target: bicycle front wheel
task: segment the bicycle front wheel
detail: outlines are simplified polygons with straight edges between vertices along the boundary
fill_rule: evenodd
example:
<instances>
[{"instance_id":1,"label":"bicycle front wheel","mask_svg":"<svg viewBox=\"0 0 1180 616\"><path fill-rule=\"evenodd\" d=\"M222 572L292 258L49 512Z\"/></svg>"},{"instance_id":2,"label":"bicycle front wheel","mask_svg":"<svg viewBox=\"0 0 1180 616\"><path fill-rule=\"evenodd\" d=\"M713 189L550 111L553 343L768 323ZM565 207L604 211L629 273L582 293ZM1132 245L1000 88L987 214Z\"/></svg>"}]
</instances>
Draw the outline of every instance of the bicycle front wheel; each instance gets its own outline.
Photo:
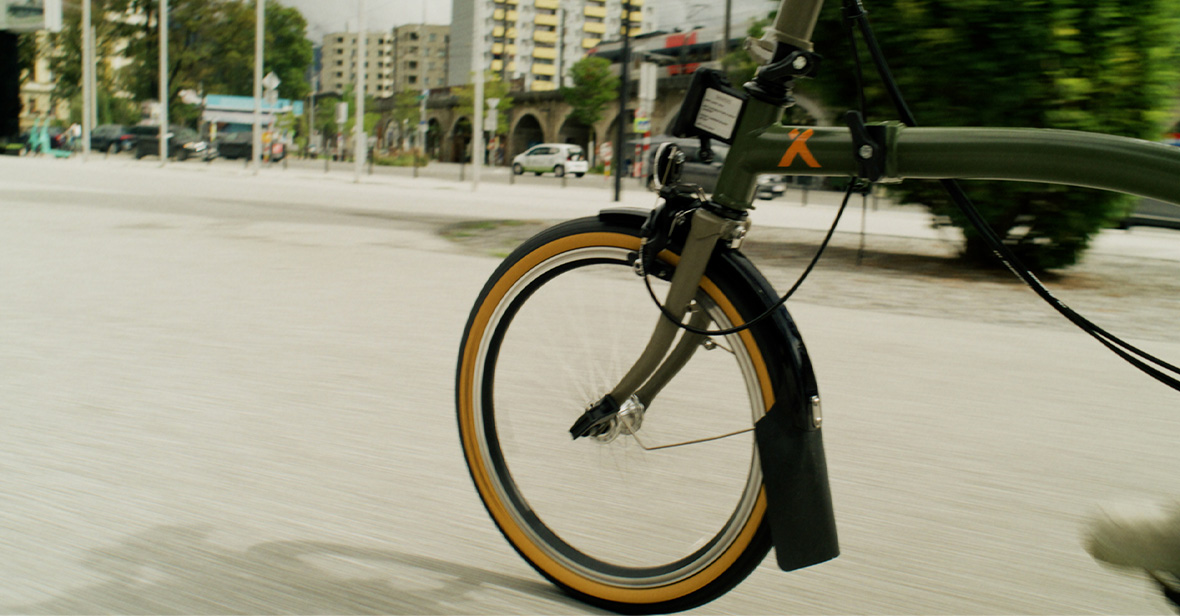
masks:
<instances>
[{"instance_id":1,"label":"bicycle front wheel","mask_svg":"<svg viewBox=\"0 0 1180 616\"><path fill-rule=\"evenodd\" d=\"M631 265L641 241L635 227L589 218L559 225L528 241L509 256L486 285L471 314L460 355L457 395L459 428L466 459L479 495L504 536L533 567L561 588L588 602L622 612L661 612L685 609L710 601L739 583L767 554L771 538L763 522L766 505L752 428L773 402L773 370L768 369L757 329L707 340L643 412L634 432L571 440L570 427L583 411L614 387L643 350L659 314ZM710 317L711 328L732 327L765 310L767 294L750 288L749 262L721 250L706 274L694 303ZM679 257L667 250L660 257L672 267ZM660 296L666 284L652 279Z\"/></svg>"}]
</instances>

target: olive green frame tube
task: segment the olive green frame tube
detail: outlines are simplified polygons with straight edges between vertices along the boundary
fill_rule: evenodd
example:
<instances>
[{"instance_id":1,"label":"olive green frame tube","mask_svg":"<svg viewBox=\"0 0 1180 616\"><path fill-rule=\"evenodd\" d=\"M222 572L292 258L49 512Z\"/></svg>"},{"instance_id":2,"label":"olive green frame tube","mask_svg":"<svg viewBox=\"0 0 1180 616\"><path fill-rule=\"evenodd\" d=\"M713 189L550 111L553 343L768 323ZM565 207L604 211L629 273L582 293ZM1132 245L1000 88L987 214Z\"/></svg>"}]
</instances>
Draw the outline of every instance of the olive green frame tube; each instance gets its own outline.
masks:
<instances>
[{"instance_id":1,"label":"olive green frame tube","mask_svg":"<svg viewBox=\"0 0 1180 616\"><path fill-rule=\"evenodd\" d=\"M886 126L885 181L909 179L971 179L1039 182L1093 188L1135 195L1180 204L1180 148L1132 138L1065 130L992 128L910 128L891 123ZM773 125L739 138L727 159L714 198L721 205L742 210L749 209L758 173L824 176L853 176L859 173L855 146L848 128Z\"/></svg>"}]
</instances>

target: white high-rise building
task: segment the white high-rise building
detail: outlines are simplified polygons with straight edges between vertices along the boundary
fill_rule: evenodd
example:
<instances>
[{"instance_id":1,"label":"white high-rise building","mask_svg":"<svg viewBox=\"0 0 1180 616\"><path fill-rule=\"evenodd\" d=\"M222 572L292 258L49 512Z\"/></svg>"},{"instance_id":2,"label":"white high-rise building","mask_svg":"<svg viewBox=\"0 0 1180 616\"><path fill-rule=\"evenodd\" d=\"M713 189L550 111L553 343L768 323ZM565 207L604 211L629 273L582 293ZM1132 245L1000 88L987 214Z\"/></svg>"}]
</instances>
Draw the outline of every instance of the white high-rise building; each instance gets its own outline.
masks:
<instances>
[{"instance_id":1,"label":"white high-rise building","mask_svg":"<svg viewBox=\"0 0 1180 616\"><path fill-rule=\"evenodd\" d=\"M448 85L455 86L472 82L473 43L482 35L484 54L481 69L495 72L507 80L523 79L526 90L543 91L559 88L568 77L568 68L601 42L620 38L623 32L624 2L629 10L627 17L631 37L653 29L652 11L641 0L452 0L452 32L448 71ZM484 23L477 28L474 22L475 2L483 2Z\"/></svg>"},{"instance_id":2,"label":"white high-rise building","mask_svg":"<svg viewBox=\"0 0 1180 616\"><path fill-rule=\"evenodd\" d=\"M356 83L356 71L358 46L358 34L350 32L327 33L323 38L320 92L342 92L347 84ZM366 93L380 99L394 95L394 78L393 35L387 32L367 32L365 41Z\"/></svg>"}]
</instances>

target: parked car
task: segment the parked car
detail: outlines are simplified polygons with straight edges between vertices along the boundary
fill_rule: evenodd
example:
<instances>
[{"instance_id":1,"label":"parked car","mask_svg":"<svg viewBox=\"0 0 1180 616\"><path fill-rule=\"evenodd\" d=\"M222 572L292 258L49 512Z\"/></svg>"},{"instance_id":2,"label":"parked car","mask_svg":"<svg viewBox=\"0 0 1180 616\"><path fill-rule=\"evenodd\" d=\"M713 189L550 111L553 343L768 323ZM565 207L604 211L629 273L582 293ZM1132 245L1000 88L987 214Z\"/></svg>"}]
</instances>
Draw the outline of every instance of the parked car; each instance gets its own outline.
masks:
<instances>
[{"instance_id":1,"label":"parked car","mask_svg":"<svg viewBox=\"0 0 1180 616\"><path fill-rule=\"evenodd\" d=\"M167 156L182 161L192 157L198 157L205 161L217 157L217 149L201 139L194 129L173 125L168 133ZM137 126L135 132L136 136L135 157L139 159L148 156L158 156L160 148L159 141L159 126Z\"/></svg>"},{"instance_id":2,"label":"parked car","mask_svg":"<svg viewBox=\"0 0 1180 616\"><path fill-rule=\"evenodd\" d=\"M108 124L98 126L91 132L90 141L91 150L115 154L128 151L134 148L136 138L126 126L117 124Z\"/></svg>"},{"instance_id":3,"label":"parked car","mask_svg":"<svg viewBox=\"0 0 1180 616\"><path fill-rule=\"evenodd\" d=\"M722 143L711 143L710 148L714 154L711 162L704 162L700 156L700 141L696 139L675 138L667 136L660 136L651 138L651 145L648 151L645 169L647 176L647 184L650 189L653 185L653 175L654 171L653 158L657 147L664 142L673 142L684 152L686 159L680 178L681 183L699 185L707 193L713 193L723 163L729 151L729 146Z\"/></svg>"},{"instance_id":4,"label":"parked car","mask_svg":"<svg viewBox=\"0 0 1180 616\"><path fill-rule=\"evenodd\" d=\"M249 131L226 133L216 139L217 155L227 159L252 158L253 152L253 133ZM274 162L282 161L286 154L286 148L284 143L277 141L269 144L270 156L269 161Z\"/></svg>"},{"instance_id":5,"label":"parked car","mask_svg":"<svg viewBox=\"0 0 1180 616\"><path fill-rule=\"evenodd\" d=\"M513 158L512 170L514 174L520 175L527 171L539 176L543 173L552 172L559 178L566 173L571 173L580 178L589 171L589 163L581 146L572 144L554 143L536 145Z\"/></svg>"},{"instance_id":6,"label":"parked car","mask_svg":"<svg viewBox=\"0 0 1180 616\"><path fill-rule=\"evenodd\" d=\"M770 200L783 195L786 193L786 185L785 178L780 175L774 175L764 174L758 176L755 193L755 197L764 200Z\"/></svg>"}]
</instances>

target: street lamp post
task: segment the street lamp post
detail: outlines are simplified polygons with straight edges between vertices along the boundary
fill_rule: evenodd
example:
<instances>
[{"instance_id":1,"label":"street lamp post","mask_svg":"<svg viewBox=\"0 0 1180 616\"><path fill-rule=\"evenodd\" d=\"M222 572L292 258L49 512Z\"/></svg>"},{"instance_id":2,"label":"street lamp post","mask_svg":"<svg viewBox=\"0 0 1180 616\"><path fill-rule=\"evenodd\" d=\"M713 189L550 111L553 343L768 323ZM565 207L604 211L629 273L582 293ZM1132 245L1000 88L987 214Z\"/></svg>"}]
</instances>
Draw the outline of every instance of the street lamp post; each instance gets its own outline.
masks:
<instances>
[{"instance_id":1,"label":"street lamp post","mask_svg":"<svg viewBox=\"0 0 1180 616\"><path fill-rule=\"evenodd\" d=\"M629 30L630 4L629 0L622 0L623 47L620 88L620 104L614 156L615 179L614 186L614 201L619 202L621 197L624 150L626 145L624 140L625 132L627 101L629 94L630 41Z\"/></svg>"},{"instance_id":2,"label":"street lamp post","mask_svg":"<svg viewBox=\"0 0 1180 616\"><path fill-rule=\"evenodd\" d=\"M167 73L168 61L168 0L160 0L158 20L159 30L159 91L161 123L159 129L159 154L161 167L165 166L167 160L169 115L168 110L168 77Z\"/></svg>"},{"instance_id":3,"label":"street lamp post","mask_svg":"<svg viewBox=\"0 0 1180 616\"><path fill-rule=\"evenodd\" d=\"M253 173L258 175L260 168L262 142L261 135L261 113L263 69L263 61L265 26L265 0L256 0L256 29L254 76L254 115L253 120L252 161Z\"/></svg>"},{"instance_id":4,"label":"street lamp post","mask_svg":"<svg viewBox=\"0 0 1180 616\"><path fill-rule=\"evenodd\" d=\"M367 135L364 128L364 113L365 79L366 51L365 46L367 36L365 22L365 7L364 0L357 0L358 20L357 73L356 98L355 100L356 112L354 120L354 150L355 168L354 181L359 183L366 156L367 144Z\"/></svg>"}]
</instances>

